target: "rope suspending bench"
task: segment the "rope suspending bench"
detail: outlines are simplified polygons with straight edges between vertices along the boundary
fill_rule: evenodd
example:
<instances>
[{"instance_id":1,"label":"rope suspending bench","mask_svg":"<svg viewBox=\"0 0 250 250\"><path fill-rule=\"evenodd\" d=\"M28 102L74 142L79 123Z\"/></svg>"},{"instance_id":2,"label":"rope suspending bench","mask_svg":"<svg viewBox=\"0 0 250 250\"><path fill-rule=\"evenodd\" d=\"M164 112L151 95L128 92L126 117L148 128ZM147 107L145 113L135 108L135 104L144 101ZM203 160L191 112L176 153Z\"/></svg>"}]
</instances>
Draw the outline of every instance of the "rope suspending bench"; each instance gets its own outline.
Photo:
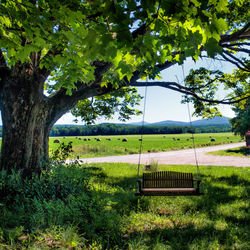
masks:
<instances>
[{"instance_id":1,"label":"rope suspending bench","mask_svg":"<svg viewBox=\"0 0 250 250\"><path fill-rule=\"evenodd\" d=\"M138 180L139 192L135 195L144 196L190 196L201 195L200 190L200 184L201 180L194 179L192 173L183 173L171 171L160 171L156 172L144 173L142 179Z\"/></svg>"}]
</instances>

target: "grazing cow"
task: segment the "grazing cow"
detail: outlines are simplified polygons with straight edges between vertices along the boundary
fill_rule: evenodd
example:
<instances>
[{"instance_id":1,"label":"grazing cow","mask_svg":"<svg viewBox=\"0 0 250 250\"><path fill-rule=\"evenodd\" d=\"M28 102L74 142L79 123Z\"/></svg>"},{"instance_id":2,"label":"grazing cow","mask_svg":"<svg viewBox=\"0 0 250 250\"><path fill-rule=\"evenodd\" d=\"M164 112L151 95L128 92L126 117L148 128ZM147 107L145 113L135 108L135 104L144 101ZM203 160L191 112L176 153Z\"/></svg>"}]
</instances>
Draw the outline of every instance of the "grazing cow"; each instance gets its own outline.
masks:
<instances>
[{"instance_id":1,"label":"grazing cow","mask_svg":"<svg viewBox=\"0 0 250 250\"><path fill-rule=\"evenodd\" d=\"M180 138L177 138L177 141L180 141Z\"/></svg>"},{"instance_id":2,"label":"grazing cow","mask_svg":"<svg viewBox=\"0 0 250 250\"><path fill-rule=\"evenodd\" d=\"M96 141L101 141L101 139L99 138L97 138Z\"/></svg>"},{"instance_id":3,"label":"grazing cow","mask_svg":"<svg viewBox=\"0 0 250 250\"><path fill-rule=\"evenodd\" d=\"M86 137L85 139L84 137L84 141L87 141Z\"/></svg>"},{"instance_id":4,"label":"grazing cow","mask_svg":"<svg viewBox=\"0 0 250 250\"><path fill-rule=\"evenodd\" d=\"M128 139L124 138L123 137L122 142L127 142L127 140Z\"/></svg>"},{"instance_id":5,"label":"grazing cow","mask_svg":"<svg viewBox=\"0 0 250 250\"><path fill-rule=\"evenodd\" d=\"M60 143L60 140L59 139L55 139L54 142L55 143Z\"/></svg>"},{"instance_id":6,"label":"grazing cow","mask_svg":"<svg viewBox=\"0 0 250 250\"><path fill-rule=\"evenodd\" d=\"M215 142L216 141L215 138L211 138L211 142Z\"/></svg>"},{"instance_id":7,"label":"grazing cow","mask_svg":"<svg viewBox=\"0 0 250 250\"><path fill-rule=\"evenodd\" d=\"M142 141L142 138L140 138L139 141Z\"/></svg>"}]
</instances>

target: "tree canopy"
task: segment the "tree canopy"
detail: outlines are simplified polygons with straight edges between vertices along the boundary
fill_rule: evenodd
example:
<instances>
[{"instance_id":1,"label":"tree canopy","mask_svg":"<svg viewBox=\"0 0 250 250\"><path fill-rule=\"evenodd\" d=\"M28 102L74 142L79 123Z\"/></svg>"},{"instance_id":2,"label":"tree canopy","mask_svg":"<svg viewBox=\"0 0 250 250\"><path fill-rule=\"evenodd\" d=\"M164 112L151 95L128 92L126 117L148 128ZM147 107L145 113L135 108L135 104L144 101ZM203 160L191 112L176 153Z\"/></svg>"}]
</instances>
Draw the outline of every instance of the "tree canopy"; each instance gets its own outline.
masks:
<instances>
[{"instance_id":1,"label":"tree canopy","mask_svg":"<svg viewBox=\"0 0 250 250\"><path fill-rule=\"evenodd\" d=\"M162 70L171 66L176 63L182 64L186 57L191 57L195 60L203 56L214 57L218 56L237 65L240 69L249 71L249 64L246 58L237 58L234 52L249 53L247 40L249 36L249 14L245 9L248 5L248 1L244 0L229 1L225 0L212 0L152 1L148 0L138 1L134 0L124 1L81 1L77 0L63 1L52 0L48 1L37 1L18 0L14 1L2 1L0 7L1 15L0 34L1 38L0 42L2 66L12 68L20 64L26 65L27 76L31 76L39 72L46 83L44 87L50 93L58 92L62 88L66 89L67 94L74 96L80 91L82 86L97 84L108 89L115 89L125 85L131 85L140 86L137 80L146 75L156 79ZM173 83L157 83L178 91L188 92L187 90Z\"/></svg>"}]
</instances>

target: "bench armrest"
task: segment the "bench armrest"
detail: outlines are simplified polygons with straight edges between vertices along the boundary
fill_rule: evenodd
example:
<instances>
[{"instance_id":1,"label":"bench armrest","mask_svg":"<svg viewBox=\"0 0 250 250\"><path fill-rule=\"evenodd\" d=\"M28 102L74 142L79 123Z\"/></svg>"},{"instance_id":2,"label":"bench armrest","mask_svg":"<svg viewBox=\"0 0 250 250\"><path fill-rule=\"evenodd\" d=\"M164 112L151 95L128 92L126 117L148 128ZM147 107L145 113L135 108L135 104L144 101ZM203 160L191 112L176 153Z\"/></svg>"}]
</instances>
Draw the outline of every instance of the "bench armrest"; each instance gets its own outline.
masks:
<instances>
[{"instance_id":1,"label":"bench armrest","mask_svg":"<svg viewBox=\"0 0 250 250\"><path fill-rule=\"evenodd\" d=\"M196 187L197 192L200 192L200 187L201 179L193 179L193 181L197 182L197 189Z\"/></svg>"}]
</instances>

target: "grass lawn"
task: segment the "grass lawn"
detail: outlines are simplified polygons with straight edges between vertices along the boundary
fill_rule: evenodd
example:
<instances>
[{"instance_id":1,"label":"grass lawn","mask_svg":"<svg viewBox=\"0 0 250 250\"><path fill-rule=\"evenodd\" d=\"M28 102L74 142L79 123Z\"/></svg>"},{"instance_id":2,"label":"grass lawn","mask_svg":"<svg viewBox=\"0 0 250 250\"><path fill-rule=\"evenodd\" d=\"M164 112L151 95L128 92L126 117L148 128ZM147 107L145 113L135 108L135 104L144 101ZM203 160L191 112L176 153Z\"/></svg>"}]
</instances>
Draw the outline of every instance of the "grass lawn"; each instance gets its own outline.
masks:
<instances>
[{"instance_id":1,"label":"grass lawn","mask_svg":"<svg viewBox=\"0 0 250 250\"><path fill-rule=\"evenodd\" d=\"M207 154L217 155L226 156L233 156L246 157L250 157L250 149L245 147L241 147L237 148L229 149L225 150L221 150L213 152L208 152Z\"/></svg>"},{"instance_id":2,"label":"grass lawn","mask_svg":"<svg viewBox=\"0 0 250 250\"><path fill-rule=\"evenodd\" d=\"M140 142L140 135L128 135L126 136L99 136L77 137L56 137L50 138L49 146L51 151L56 150L59 144L54 143L54 139L59 139L61 142L68 143L72 140L73 149L74 153L72 154L72 158L76 158L78 155L80 158L91 157L105 156L114 155L135 154L139 152ZM143 135L143 152L159 152L173 150L193 148L193 143L190 134L185 134L171 135ZM204 134L194 134L196 147L200 147L239 142L241 140L239 136L235 136L231 133L208 133ZM211 142L211 138L215 138L215 142ZM99 138L101 141L97 141L93 138ZM126 137L127 142L121 141Z\"/></svg>"},{"instance_id":3,"label":"grass lawn","mask_svg":"<svg viewBox=\"0 0 250 250\"><path fill-rule=\"evenodd\" d=\"M0 209L0 249L46 249L50 248L59 249L181 249L249 249L250 218L249 214L250 168L245 168L210 166L201 166L202 181L205 194L199 197L136 197L134 194L136 190L137 166L129 164L93 164L81 166L73 165L52 167L52 172L43 176L40 180L35 179L31 182L21 183L15 175L4 178L4 173L0 175L0 190L3 194ZM196 173L196 166L159 166L159 170L172 170ZM3 192L7 188L12 191L7 194Z\"/></svg>"}]
</instances>

